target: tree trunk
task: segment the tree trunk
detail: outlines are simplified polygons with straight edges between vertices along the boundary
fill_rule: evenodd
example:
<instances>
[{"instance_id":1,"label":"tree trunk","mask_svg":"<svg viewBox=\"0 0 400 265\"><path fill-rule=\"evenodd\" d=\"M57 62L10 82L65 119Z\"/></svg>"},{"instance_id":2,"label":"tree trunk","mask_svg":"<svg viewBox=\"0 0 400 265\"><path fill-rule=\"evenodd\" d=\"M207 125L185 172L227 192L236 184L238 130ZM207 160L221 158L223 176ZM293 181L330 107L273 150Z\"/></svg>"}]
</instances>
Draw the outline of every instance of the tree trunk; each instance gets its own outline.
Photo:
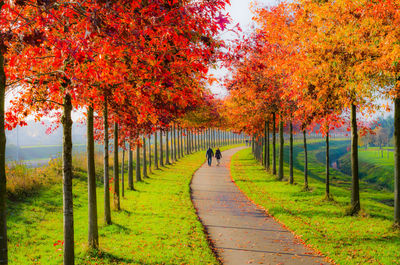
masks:
<instances>
[{"instance_id":1,"label":"tree trunk","mask_svg":"<svg viewBox=\"0 0 400 265\"><path fill-rule=\"evenodd\" d=\"M141 161L140 156L140 148L139 143L136 147L136 182L138 182L142 181L141 177L141 173L140 162Z\"/></svg>"},{"instance_id":2,"label":"tree trunk","mask_svg":"<svg viewBox=\"0 0 400 265\"><path fill-rule=\"evenodd\" d=\"M277 174L276 165L276 115L277 114L273 113L273 133L272 137L273 145L273 175L275 175Z\"/></svg>"},{"instance_id":3,"label":"tree trunk","mask_svg":"<svg viewBox=\"0 0 400 265\"><path fill-rule=\"evenodd\" d=\"M279 166L278 179L281 180L283 179L284 175L283 163L284 155L284 144L283 129L283 125L282 116L280 116L279 130L280 144L279 161Z\"/></svg>"},{"instance_id":4,"label":"tree trunk","mask_svg":"<svg viewBox=\"0 0 400 265\"><path fill-rule=\"evenodd\" d=\"M356 105L352 104L351 111L351 146L352 144L351 153L352 176L352 189L351 210L349 214L354 215L358 213L360 209L359 187L358 164L358 131L357 126L356 109Z\"/></svg>"},{"instance_id":5,"label":"tree trunk","mask_svg":"<svg viewBox=\"0 0 400 265\"><path fill-rule=\"evenodd\" d=\"M6 201L7 203L6 182L5 158L6 156L6 139L4 122L5 120L5 99L6 81L6 77L4 67L4 56L0 50L0 264L8 264L7 231L7 208ZM0 4L0 12L3 5L5 4L3 0Z\"/></svg>"},{"instance_id":6,"label":"tree trunk","mask_svg":"<svg viewBox=\"0 0 400 265\"><path fill-rule=\"evenodd\" d=\"M289 125L290 129L290 147L289 160L290 174L289 179L289 183L292 184L294 183L293 164L293 125L291 120Z\"/></svg>"},{"instance_id":7,"label":"tree trunk","mask_svg":"<svg viewBox=\"0 0 400 265\"><path fill-rule=\"evenodd\" d=\"M189 155L190 153L190 146L189 135L189 131L190 130L186 129L186 154Z\"/></svg>"},{"instance_id":8,"label":"tree trunk","mask_svg":"<svg viewBox=\"0 0 400 265\"><path fill-rule=\"evenodd\" d=\"M87 111L87 144L88 182L88 245L90 249L98 249L99 244L98 237L97 209L96 186L95 166L94 141L94 117L93 108L91 104Z\"/></svg>"},{"instance_id":9,"label":"tree trunk","mask_svg":"<svg viewBox=\"0 0 400 265\"><path fill-rule=\"evenodd\" d=\"M329 199L330 197L330 187L329 170L329 162L330 164L329 157L329 127L326 136L326 198Z\"/></svg>"},{"instance_id":10,"label":"tree trunk","mask_svg":"<svg viewBox=\"0 0 400 265\"><path fill-rule=\"evenodd\" d=\"M395 182L394 189L394 226L398 228L400 227L400 137L400 97L396 97L394 101L395 102L394 117L394 173L394 184Z\"/></svg>"},{"instance_id":11,"label":"tree trunk","mask_svg":"<svg viewBox=\"0 0 400 265\"><path fill-rule=\"evenodd\" d=\"M155 131L154 136L154 165L156 170L160 169L159 168L158 157L158 152L157 139L158 141L157 136L157 131Z\"/></svg>"},{"instance_id":12,"label":"tree trunk","mask_svg":"<svg viewBox=\"0 0 400 265\"><path fill-rule=\"evenodd\" d=\"M180 136L181 142L180 140L181 144L181 156L183 159L184 155L184 141L183 132L183 128L180 128Z\"/></svg>"},{"instance_id":13,"label":"tree trunk","mask_svg":"<svg viewBox=\"0 0 400 265\"><path fill-rule=\"evenodd\" d=\"M148 177L147 172L147 163L146 146L146 138L147 137L143 136L143 178L144 178Z\"/></svg>"},{"instance_id":14,"label":"tree trunk","mask_svg":"<svg viewBox=\"0 0 400 265\"><path fill-rule=\"evenodd\" d=\"M177 159L180 159L181 158L181 154L180 141L180 133L179 124L177 127Z\"/></svg>"},{"instance_id":15,"label":"tree trunk","mask_svg":"<svg viewBox=\"0 0 400 265\"><path fill-rule=\"evenodd\" d=\"M268 153L267 148L267 123L265 120L264 125L264 155L263 159L264 157L263 164L264 166L267 170L267 151Z\"/></svg>"},{"instance_id":16,"label":"tree trunk","mask_svg":"<svg viewBox=\"0 0 400 265\"><path fill-rule=\"evenodd\" d=\"M133 175L133 155L132 148L131 144L129 144L129 148L128 169L128 182L129 188L130 190L134 190Z\"/></svg>"},{"instance_id":17,"label":"tree trunk","mask_svg":"<svg viewBox=\"0 0 400 265\"><path fill-rule=\"evenodd\" d=\"M266 147L267 145L266 150L266 167L269 172L270 169L270 138L269 140L270 134L270 125L268 120L267 125L267 132Z\"/></svg>"},{"instance_id":18,"label":"tree trunk","mask_svg":"<svg viewBox=\"0 0 400 265\"><path fill-rule=\"evenodd\" d=\"M174 146L173 157L175 163L177 160L177 146L176 131L176 125L174 122L173 129L173 144Z\"/></svg>"},{"instance_id":19,"label":"tree trunk","mask_svg":"<svg viewBox=\"0 0 400 265\"><path fill-rule=\"evenodd\" d=\"M304 128L303 133L303 138L304 156L304 190L309 190L308 181L308 157L307 148L306 135L306 131Z\"/></svg>"},{"instance_id":20,"label":"tree trunk","mask_svg":"<svg viewBox=\"0 0 400 265\"><path fill-rule=\"evenodd\" d=\"M169 145L170 147L169 140L169 129L167 129L166 132L166 159L165 163L166 161L166 165L170 165L171 164L170 161L170 150Z\"/></svg>"},{"instance_id":21,"label":"tree trunk","mask_svg":"<svg viewBox=\"0 0 400 265\"><path fill-rule=\"evenodd\" d=\"M64 96L64 111L62 119L63 129L63 193L64 233L64 265L74 265L74 231L73 208L73 204L72 181L73 177L72 158L72 125L73 123L71 117L72 108L71 97L69 93Z\"/></svg>"},{"instance_id":22,"label":"tree trunk","mask_svg":"<svg viewBox=\"0 0 400 265\"><path fill-rule=\"evenodd\" d=\"M148 162L149 160L149 167L148 165L150 175L152 172L152 159L151 144L151 135L149 135L148 138L148 153L149 157Z\"/></svg>"},{"instance_id":23,"label":"tree trunk","mask_svg":"<svg viewBox=\"0 0 400 265\"><path fill-rule=\"evenodd\" d=\"M118 150L119 149L118 142L118 126L117 122L114 122L114 206L115 210L119 211L120 209L120 201L119 182L119 174L118 169L119 171Z\"/></svg>"},{"instance_id":24,"label":"tree trunk","mask_svg":"<svg viewBox=\"0 0 400 265\"><path fill-rule=\"evenodd\" d=\"M125 174L124 168L125 164L124 166L125 154L125 145L124 143L124 148L122 149L122 153L121 170L121 196L124 197L124 172Z\"/></svg>"},{"instance_id":25,"label":"tree trunk","mask_svg":"<svg viewBox=\"0 0 400 265\"><path fill-rule=\"evenodd\" d=\"M163 133L164 132L160 131L160 166L163 167L164 167L163 147Z\"/></svg>"},{"instance_id":26,"label":"tree trunk","mask_svg":"<svg viewBox=\"0 0 400 265\"><path fill-rule=\"evenodd\" d=\"M104 221L106 225L110 225L111 223L111 215L110 199L110 195L109 162L109 135L108 114L108 109L107 96L105 96L104 103L103 115L104 129Z\"/></svg>"}]
</instances>

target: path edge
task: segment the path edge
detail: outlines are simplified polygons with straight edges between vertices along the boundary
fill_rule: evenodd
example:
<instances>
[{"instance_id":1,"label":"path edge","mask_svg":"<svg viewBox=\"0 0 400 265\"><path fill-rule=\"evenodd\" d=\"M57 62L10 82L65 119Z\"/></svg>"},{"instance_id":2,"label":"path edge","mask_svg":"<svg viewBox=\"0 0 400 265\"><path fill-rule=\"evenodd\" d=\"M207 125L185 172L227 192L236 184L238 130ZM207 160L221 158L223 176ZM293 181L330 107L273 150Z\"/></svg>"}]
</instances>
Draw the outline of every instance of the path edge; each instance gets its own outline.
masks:
<instances>
[{"instance_id":1,"label":"path edge","mask_svg":"<svg viewBox=\"0 0 400 265\"><path fill-rule=\"evenodd\" d=\"M219 256L217 252L217 249L214 243L211 238L209 233L203 222L200 218L198 212L198 210L194 203L193 199L192 184L194 176L206 162L206 160L192 175L189 185L190 198L192 205L195 210L196 215L197 219L200 223L202 227L203 232L206 237L209 247L217 261L220 265L223 265L223 262L222 257Z\"/></svg>"},{"instance_id":2,"label":"path edge","mask_svg":"<svg viewBox=\"0 0 400 265\"><path fill-rule=\"evenodd\" d=\"M238 153L240 151L248 149L249 147L238 151L238 152L232 155L232 157L227 166L229 170L229 174L230 178L233 183L246 198L258 208L263 211L269 216L270 216L280 225L285 229L291 232L295 238L297 240L305 247L314 253L318 255L323 257L327 262L333 265L338 265L335 261L326 255L325 256L322 252L306 243L305 242L302 238L297 235L294 231L289 228L282 222L274 216L273 215L269 213L268 209L267 209L261 205L258 204L252 199L244 192L242 190L237 184L233 178L231 170L231 163L233 159Z\"/></svg>"}]
</instances>

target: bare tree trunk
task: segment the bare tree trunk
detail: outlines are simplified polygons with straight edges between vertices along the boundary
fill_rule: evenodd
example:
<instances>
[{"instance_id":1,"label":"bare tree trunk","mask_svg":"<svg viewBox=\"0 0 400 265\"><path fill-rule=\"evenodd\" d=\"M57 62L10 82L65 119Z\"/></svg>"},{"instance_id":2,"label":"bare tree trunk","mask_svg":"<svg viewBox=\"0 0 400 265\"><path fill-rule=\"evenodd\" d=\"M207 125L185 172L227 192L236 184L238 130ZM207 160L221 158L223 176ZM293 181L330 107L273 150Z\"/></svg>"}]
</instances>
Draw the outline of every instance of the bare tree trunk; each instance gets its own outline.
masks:
<instances>
[{"instance_id":1,"label":"bare tree trunk","mask_svg":"<svg viewBox=\"0 0 400 265\"><path fill-rule=\"evenodd\" d=\"M273 145L273 175L275 175L277 174L276 165L276 115L277 114L273 113L273 133L272 137Z\"/></svg>"},{"instance_id":2,"label":"bare tree trunk","mask_svg":"<svg viewBox=\"0 0 400 265\"><path fill-rule=\"evenodd\" d=\"M289 124L290 128L290 149L289 160L290 172L289 183L292 184L294 183L293 165L293 125L291 119Z\"/></svg>"},{"instance_id":3,"label":"bare tree trunk","mask_svg":"<svg viewBox=\"0 0 400 265\"><path fill-rule=\"evenodd\" d=\"M134 190L133 175L133 155L132 148L131 144L129 144L129 148L128 169L128 182L129 188L130 190Z\"/></svg>"},{"instance_id":4,"label":"bare tree trunk","mask_svg":"<svg viewBox=\"0 0 400 265\"><path fill-rule=\"evenodd\" d=\"M163 167L164 167L163 149L163 133L164 132L160 131L160 166Z\"/></svg>"},{"instance_id":5,"label":"bare tree trunk","mask_svg":"<svg viewBox=\"0 0 400 265\"><path fill-rule=\"evenodd\" d=\"M69 93L64 96L64 112L62 117L63 131L63 202L64 224L64 265L74 265L74 231L73 208L73 204L72 181L73 177L72 158L72 125L73 123L71 117L72 108L71 97Z\"/></svg>"},{"instance_id":6,"label":"bare tree trunk","mask_svg":"<svg viewBox=\"0 0 400 265\"><path fill-rule=\"evenodd\" d=\"M117 122L114 122L114 206L115 210L119 211L120 209L120 200L119 181L119 175L118 168L119 170L118 151L119 148L118 143L118 126Z\"/></svg>"},{"instance_id":7,"label":"bare tree trunk","mask_svg":"<svg viewBox=\"0 0 400 265\"><path fill-rule=\"evenodd\" d=\"M148 177L147 172L147 164L146 147L146 138L147 137L143 136L143 178L144 178Z\"/></svg>"},{"instance_id":8,"label":"bare tree trunk","mask_svg":"<svg viewBox=\"0 0 400 265\"><path fill-rule=\"evenodd\" d=\"M326 198L329 199L330 197L330 186L329 165L330 161L329 160L329 127L326 136Z\"/></svg>"},{"instance_id":9,"label":"bare tree trunk","mask_svg":"<svg viewBox=\"0 0 400 265\"><path fill-rule=\"evenodd\" d=\"M267 151L268 153L267 148L267 121L265 121L264 124L264 155L263 159L264 157L263 164L266 169L267 167Z\"/></svg>"},{"instance_id":10,"label":"bare tree trunk","mask_svg":"<svg viewBox=\"0 0 400 265\"><path fill-rule=\"evenodd\" d=\"M176 125L174 122L173 129L173 147L174 145L173 150L174 150L173 153L173 159L175 163L177 160L177 146L176 131Z\"/></svg>"},{"instance_id":11,"label":"bare tree trunk","mask_svg":"<svg viewBox=\"0 0 400 265\"><path fill-rule=\"evenodd\" d=\"M5 120L5 100L6 80L6 76L4 66L5 61L2 53L0 50L0 265L8 264L7 231L7 208L6 201L7 203L6 182L5 158L6 154L6 139L4 122ZM0 12L5 2L1 0L0 5Z\"/></svg>"},{"instance_id":12,"label":"bare tree trunk","mask_svg":"<svg viewBox=\"0 0 400 265\"><path fill-rule=\"evenodd\" d=\"M180 128L180 136L181 142L180 140L181 144L180 148L181 150L181 156L183 159L184 155L184 143L183 134L183 130L184 129Z\"/></svg>"},{"instance_id":13,"label":"bare tree trunk","mask_svg":"<svg viewBox=\"0 0 400 265\"><path fill-rule=\"evenodd\" d=\"M148 137L148 144L149 142L148 147L149 163L148 169L149 167L149 172L151 175L152 171L152 159L151 144L151 133Z\"/></svg>"},{"instance_id":14,"label":"bare tree trunk","mask_svg":"<svg viewBox=\"0 0 400 265\"><path fill-rule=\"evenodd\" d=\"M124 171L125 151L125 143L124 141L124 146L122 150L122 154L121 169L121 196L124 197L124 180L125 182L124 175L125 171Z\"/></svg>"},{"instance_id":15,"label":"bare tree trunk","mask_svg":"<svg viewBox=\"0 0 400 265\"><path fill-rule=\"evenodd\" d=\"M353 215L357 214L360 210L359 184L358 167L358 133L357 124L356 109L356 105L352 104L351 111L351 146L352 144L351 153L352 176L352 190L351 209L350 214Z\"/></svg>"},{"instance_id":16,"label":"bare tree trunk","mask_svg":"<svg viewBox=\"0 0 400 265\"><path fill-rule=\"evenodd\" d=\"M283 165L284 151L284 145L283 128L283 123L282 116L280 116L279 130L280 144L279 161L279 166L278 179L281 180L283 179L284 175Z\"/></svg>"},{"instance_id":17,"label":"bare tree trunk","mask_svg":"<svg viewBox=\"0 0 400 265\"><path fill-rule=\"evenodd\" d=\"M97 209L96 186L95 166L94 147L94 113L92 105L89 105L87 112L87 142L88 176L88 245L90 249L98 249L99 244L98 237Z\"/></svg>"},{"instance_id":18,"label":"bare tree trunk","mask_svg":"<svg viewBox=\"0 0 400 265\"><path fill-rule=\"evenodd\" d=\"M140 147L138 144L136 147L136 181L138 182L142 181L141 177L140 160L141 162L140 155Z\"/></svg>"},{"instance_id":19,"label":"bare tree trunk","mask_svg":"<svg viewBox=\"0 0 400 265\"><path fill-rule=\"evenodd\" d=\"M104 129L104 221L106 225L110 225L111 223L111 214L110 199L109 166L109 135L108 114L108 109L107 96L105 96L104 103L103 115Z\"/></svg>"},{"instance_id":20,"label":"bare tree trunk","mask_svg":"<svg viewBox=\"0 0 400 265\"><path fill-rule=\"evenodd\" d=\"M179 124L177 127L177 159L180 159L181 157L180 142L180 135Z\"/></svg>"},{"instance_id":21,"label":"bare tree trunk","mask_svg":"<svg viewBox=\"0 0 400 265\"><path fill-rule=\"evenodd\" d=\"M400 227L400 97L396 97L394 101L395 102L394 119L394 175L394 184L395 182L394 189L394 226L398 228Z\"/></svg>"},{"instance_id":22,"label":"bare tree trunk","mask_svg":"<svg viewBox=\"0 0 400 265\"><path fill-rule=\"evenodd\" d=\"M269 129L270 125L268 120L267 125L267 137L266 142L267 140L266 144L267 148L266 146L267 153L266 151L266 167L269 172L270 168L270 138L269 140L270 134L270 127Z\"/></svg>"},{"instance_id":23,"label":"bare tree trunk","mask_svg":"<svg viewBox=\"0 0 400 265\"><path fill-rule=\"evenodd\" d=\"M170 165L171 164L170 161L170 150L169 145L170 147L169 140L169 129L167 129L166 132L166 165Z\"/></svg>"},{"instance_id":24,"label":"bare tree trunk","mask_svg":"<svg viewBox=\"0 0 400 265\"><path fill-rule=\"evenodd\" d=\"M156 171L158 168L159 170L158 161L158 152L157 139L158 141L157 136L157 131L155 131L154 136L154 163Z\"/></svg>"},{"instance_id":25,"label":"bare tree trunk","mask_svg":"<svg viewBox=\"0 0 400 265\"><path fill-rule=\"evenodd\" d=\"M307 148L306 135L306 131L304 128L303 133L303 137L304 155L304 190L309 190L308 181L308 157Z\"/></svg>"}]
</instances>

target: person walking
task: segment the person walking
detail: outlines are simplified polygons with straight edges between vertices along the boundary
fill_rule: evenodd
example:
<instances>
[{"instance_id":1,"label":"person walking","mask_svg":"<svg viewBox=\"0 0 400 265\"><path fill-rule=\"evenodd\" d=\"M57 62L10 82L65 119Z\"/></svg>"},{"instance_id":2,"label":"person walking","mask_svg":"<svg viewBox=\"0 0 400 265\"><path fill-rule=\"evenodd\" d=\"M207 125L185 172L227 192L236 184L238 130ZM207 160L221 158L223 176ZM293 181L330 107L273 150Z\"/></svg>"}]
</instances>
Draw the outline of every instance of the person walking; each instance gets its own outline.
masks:
<instances>
[{"instance_id":1,"label":"person walking","mask_svg":"<svg viewBox=\"0 0 400 265\"><path fill-rule=\"evenodd\" d=\"M210 146L206 153L207 161L208 161L208 165L211 166L212 160L213 155L214 157L214 153L212 149L211 148Z\"/></svg>"},{"instance_id":2,"label":"person walking","mask_svg":"<svg viewBox=\"0 0 400 265\"><path fill-rule=\"evenodd\" d=\"M215 156L217 160L217 166L221 165L220 164L220 159L222 158L222 154L219 148L217 148L215 154Z\"/></svg>"}]
</instances>

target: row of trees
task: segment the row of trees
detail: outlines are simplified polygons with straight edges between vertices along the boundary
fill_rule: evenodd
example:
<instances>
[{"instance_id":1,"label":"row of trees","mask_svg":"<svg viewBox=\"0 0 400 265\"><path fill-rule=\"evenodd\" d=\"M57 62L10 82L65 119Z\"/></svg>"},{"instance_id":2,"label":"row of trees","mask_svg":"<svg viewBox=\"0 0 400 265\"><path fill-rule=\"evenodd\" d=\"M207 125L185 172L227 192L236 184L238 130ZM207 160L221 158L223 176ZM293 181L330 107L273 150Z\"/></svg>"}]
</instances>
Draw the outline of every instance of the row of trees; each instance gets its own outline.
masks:
<instances>
[{"instance_id":1,"label":"row of trees","mask_svg":"<svg viewBox=\"0 0 400 265\"><path fill-rule=\"evenodd\" d=\"M330 1L298 0L290 4L284 3L268 8L260 7L255 9L255 17L258 27L242 41L238 41L233 53L227 60L234 75L226 81L226 85L231 92L226 104L232 113L231 126L258 138L263 137L266 144L264 165L269 169L269 135L272 131L273 153L272 173L278 175L278 179L283 179L283 133L285 124L290 135L290 182L293 183L293 131L303 134L305 152L307 147L306 138L307 131L317 131L326 138L326 198L330 199L329 178L329 143L330 133L337 128L344 127L351 133L351 157L352 173L351 206L348 212L353 216L361 210L359 191L358 160L358 137L367 133L372 129L356 116L361 115L370 116L383 106L377 104L377 99L383 96L395 102L394 128L395 156L395 196L394 222L396 227L400 225L400 142L398 138L400 130L400 113L398 47L398 29L395 25L400 17L397 11L399 7L397 1L352 1L348 0ZM275 147L277 127L279 127L280 156L278 174L276 167ZM305 157L305 189L308 189L307 172L307 151Z\"/></svg>"},{"instance_id":2,"label":"row of trees","mask_svg":"<svg viewBox=\"0 0 400 265\"><path fill-rule=\"evenodd\" d=\"M85 110L87 122L89 219L89 248L98 248L96 185L94 157L94 141L104 143L104 162L105 224L111 224L109 160L109 139L113 140L115 147L129 145L131 150L136 146L145 148L145 140L141 144L140 137L144 139L151 133L169 131L172 123L181 128L192 128L184 117L198 109L211 111L199 116L212 116L212 109L207 108L218 104L206 89L208 68L221 56L219 50L224 44L217 37L226 26L228 18L220 13L228 1L224 0L206 1L175 0L107 1L100 0L80 1L7 0L0 2L0 264L8 264L7 246L5 148L6 140L4 129L26 124L25 119L29 116L39 120L44 117L52 118L56 126L63 125L63 168L64 264L74 264L74 239L72 179L73 175L72 158L72 115L75 110ZM114 206L117 211L120 207L119 192L118 148L114 148ZM9 110L5 110L6 93L10 99ZM205 123L196 122L197 126L204 126ZM164 155L160 154L160 163Z\"/></svg>"}]
</instances>

